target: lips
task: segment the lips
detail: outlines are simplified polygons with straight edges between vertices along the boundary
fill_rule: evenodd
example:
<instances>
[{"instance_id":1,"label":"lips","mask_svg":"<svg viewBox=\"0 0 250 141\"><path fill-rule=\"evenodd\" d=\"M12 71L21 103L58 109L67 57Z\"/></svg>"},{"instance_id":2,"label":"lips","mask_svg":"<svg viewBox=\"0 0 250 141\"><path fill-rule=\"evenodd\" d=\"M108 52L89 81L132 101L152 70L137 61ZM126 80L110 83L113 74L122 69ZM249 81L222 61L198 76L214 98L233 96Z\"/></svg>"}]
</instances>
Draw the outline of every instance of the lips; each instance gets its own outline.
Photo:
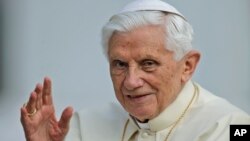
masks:
<instances>
[{"instance_id":1,"label":"lips","mask_svg":"<svg viewBox=\"0 0 250 141\"><path fill-rule=\"evenodd\" d=\"M127 95L125 98L125 103L128 104L127 107L128 105L133 107L134 107L134 106L138 108L142 106L144 106L149 104L153 101L152 97L153 98L152 94L145 94L141 95Z\"/></svg>"},{"instance_id":2,"label":"lips","mask_svg":"<svg viewBox=\"0 0 250 141\"><path fill-rule=\"evenodd\" d=\"M127 97L132 99L139 98L149 95L150 94L144 94L142 95L127 95Z\"/></svg>"},{"instance_id":3,"label":"lips","mask_svg":"<svg viewBox=\"0 0 250 141\"><path fill-rule=\"evenodd\" d=\"M132 103L138 105L139 104L143 104L147 103L152 100L152 94L141 94L139 95L128 95L126 96L128 101L127 102L129 102L129 101L132 102L131 105Z\"/></svg>"}]
</instances>

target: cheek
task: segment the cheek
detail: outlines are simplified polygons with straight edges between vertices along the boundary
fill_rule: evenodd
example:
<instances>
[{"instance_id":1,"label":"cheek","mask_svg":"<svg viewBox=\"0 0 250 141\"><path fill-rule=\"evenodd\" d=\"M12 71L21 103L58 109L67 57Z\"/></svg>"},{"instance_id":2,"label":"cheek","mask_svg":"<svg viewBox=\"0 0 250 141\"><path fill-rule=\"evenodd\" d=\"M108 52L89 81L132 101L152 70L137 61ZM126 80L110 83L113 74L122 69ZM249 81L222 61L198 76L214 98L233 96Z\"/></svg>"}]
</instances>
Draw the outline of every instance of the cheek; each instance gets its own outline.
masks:
<instances>
[{"instance_id":1,"label":"cheek","mask_svg":"<svg viewBox=\"0 0 250 141\"><path fill-rule=\"evenodd\" d=\"M155 75L154 78L151 82L155 84L154 85L160 88L161 88L168 85L168 84L174 76L170 71L168 68L163 69L159 70Z\"/></svg>"},{"instance_id":2,"label":"cheek","mask_svg":"<svg viewBox=\"0 0 250 141\"><path fill-rule=\"evenodd\" d=\"M118 100L121 101L123 97L121 91L122 83L122 79L118 77L114 76L111 76L112 81L114 90L115 92L115 94Z\"/></svg>"},{"instance_id":3,"label":"cheek","mask_svg":"<svg viewBox=\"0 0 250 141\"><path fill-rule=\"evenodd\" d=\"M158 76L161 80L161 84L163 81L163 85L165 83L169 84L167 83L172 83L174 79L178 79L179 78L178 74L180 74L180 70L178 68L175 63L170 63L172 64L165 64L165 66L160 69L158 73L160 75Z\"/></svg>"},{"instance_id":4,"label":"cheek","mask_svg":"<svg viewBox=\"0 0 250 141\"><path fill-rule=\"evenodd\" d=\"M121 77L113 76L111 76L111 81L112 79L113 86L116 91L120 89L118 88L120 88L122 84L122 80Z\"/></svg>"},{"instance_id":5,"label":"cheek","mask_svg":"<svg viewBox=\"0 0 250 141\"><path fill-rule=\"evenodd\" d=\"M157 84L160 92L162 93L162 97L165 97L166 100L166 97L171 97L172 93L173 93L173 89L175 89L175 85L177 85L177 81L181 78L179 78L177 70L171 69L164 69L163 72L159 73L159 79L157 80Z\"/></svg>"},{"instance_id":6,"label":"cheek","mask_svg":"<svg viewBox=\"0 0 250 141\"><path fill-rule=\"evenodd\" d=\"M155 74L153 78L152 77L150 82L154 88L158 90L158 94L156 95L158 103L161 108L163 108L169 103L170 103L174 96L174 88L176 83L175 81L176 78L174 70L171 69L166 67L166 68L160 70Z\"/></svg>"}]
</instances>

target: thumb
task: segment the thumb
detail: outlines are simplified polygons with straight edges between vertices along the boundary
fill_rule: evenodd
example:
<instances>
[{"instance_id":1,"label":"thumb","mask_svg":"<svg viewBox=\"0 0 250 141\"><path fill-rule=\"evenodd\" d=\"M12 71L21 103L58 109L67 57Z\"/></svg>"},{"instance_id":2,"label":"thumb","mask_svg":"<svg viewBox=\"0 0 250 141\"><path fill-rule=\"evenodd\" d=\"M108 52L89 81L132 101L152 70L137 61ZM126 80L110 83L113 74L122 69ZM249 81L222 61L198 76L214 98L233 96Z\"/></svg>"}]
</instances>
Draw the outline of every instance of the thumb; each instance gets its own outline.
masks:
<instances>
[{"instance_id":1,"label":"thumb","mask_svg":"<svg viewBox=\"0 0 250 141\"><path fill-rule=\"evenodd\" d=\"M69 129L69 126L70 120L73 114L73 108L72 107L68 107L66 108L65 108L63 112L59 121L59 127L62 131L66 133Z\"/></svg>"}]
</instances>

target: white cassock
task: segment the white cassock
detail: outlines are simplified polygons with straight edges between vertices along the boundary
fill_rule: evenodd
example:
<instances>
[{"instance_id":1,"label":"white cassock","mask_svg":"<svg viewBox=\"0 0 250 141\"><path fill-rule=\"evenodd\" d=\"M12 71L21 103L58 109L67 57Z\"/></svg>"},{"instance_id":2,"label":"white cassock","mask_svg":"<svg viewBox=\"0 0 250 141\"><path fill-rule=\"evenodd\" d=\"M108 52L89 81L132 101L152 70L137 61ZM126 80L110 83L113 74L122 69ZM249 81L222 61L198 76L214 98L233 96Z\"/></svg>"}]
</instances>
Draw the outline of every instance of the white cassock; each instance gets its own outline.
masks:
<instances>
[{"instance_id":1,"label":"white cassock","mask_svg":"<svg viewBox=\"0 0 250 141\"><path fill-rule=\"evenodd\" d=\"M107 106L101 106L97 109L93 110L86 110L75 113L71 121L70 130L66 138L66 141L167 141L179 141L229 141L229 130L230 124L250 124L250 119L249 115L231 104L227 101L214 95L207 91L197 84L198 90L194 87L193 83L190 80L184 87L174 102L169 106L158 116L145 124L138 123L132 118L117 104L111 104ZM176 14L184 18L185 17L173 7L165 2L158 0L136 0L127 5L120 13L144 10L154 10L167 12ZM194 98L193 98L195 90L197 91ZM190 106L187 105L191 102Z\"/></svg>"},{"instance_id":2,"label":"white cassock","mask_svg":"<svg viewBox=\"0 0 250 141\"><path fill-rule=\"evenodd\" d=\"M231 124L250 124L250 116L224 99L223 99L212 94L197 84L199 90L188 109L185 113L182 118L180 118L192 99L194 94L195 88L191 81L187 82L175 101L169 106L158 116L144 124L138 123L132 118L117 104L111 104L107 106L101 106L97 109L86 110L75 113L71 121L70 130L66 138L66 141L165 141L167 135L168 137L167 141L229 141L229 128ZM173 126L179 118L180 120L173 129ZM170 135L167 134L172 130Z\"/></svg>"}]
</instances>

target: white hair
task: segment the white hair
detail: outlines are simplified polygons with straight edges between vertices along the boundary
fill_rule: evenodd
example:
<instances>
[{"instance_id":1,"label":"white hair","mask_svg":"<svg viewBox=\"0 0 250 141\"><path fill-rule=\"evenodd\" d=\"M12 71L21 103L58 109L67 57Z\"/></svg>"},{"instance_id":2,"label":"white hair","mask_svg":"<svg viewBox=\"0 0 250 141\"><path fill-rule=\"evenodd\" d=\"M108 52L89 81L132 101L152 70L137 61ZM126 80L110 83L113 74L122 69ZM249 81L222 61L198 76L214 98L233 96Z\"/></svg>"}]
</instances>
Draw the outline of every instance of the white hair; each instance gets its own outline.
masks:
<instances>
[{"instance_id":1,"label":"white hair","mask_svg":"<svg viewBox=\"0 0 250 141\"><path fill-rule=\"evenodd\" d=\"M166 48L171 51L173 51L175 56L174 57L175 60L179 60L188 52L192 49L193 30L190 24L182 17L175 14L158 11L134 11L136 12L131 12L123 13L112 16L108 23L103 27L102 32L102 42L104 54L105 54L107 58L107 54L109 45L109 41L112 36L114 32L127 32L132 30L136 28L137 27L149 25L157 25L165 27L166 39Z\"/></svg>"}]
</instances>

